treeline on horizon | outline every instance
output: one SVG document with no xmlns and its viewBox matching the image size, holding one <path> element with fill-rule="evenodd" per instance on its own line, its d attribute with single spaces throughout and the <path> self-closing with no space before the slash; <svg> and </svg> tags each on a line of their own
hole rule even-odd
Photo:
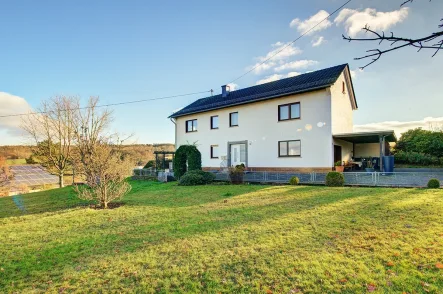
<svg viewBox="0 0 443 294">
<path fill-rule="evenodd" d="M 149 161 L 155 159 L 154 151 L 174 151 L 175 149 L 174 144 L 166 143 L 159 143 L 157 144 L 133 144 L 123 145 L 123 150 L 129 154 L 132 159 L 133 157 L 134 164 L 138 164 L 143 165 Z M 0 147 L 0 157 L 8 159 L 27 159 L 31 157 L 32 153 L 32 148 L 35 146 L 29 145 L 5 145 Z"/>
</svg>

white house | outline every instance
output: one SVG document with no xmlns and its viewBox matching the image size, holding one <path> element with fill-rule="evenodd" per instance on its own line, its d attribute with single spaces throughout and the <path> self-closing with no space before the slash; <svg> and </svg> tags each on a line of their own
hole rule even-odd
<svg viewBox="0 0 443 294">
<path fill-rule="evenodd" d="M 200 99 L 171 115 L 175 125 L 175 140 L 176 148 L 183 144 L 196 143 L 202 155 L 202 164 L 205 170 L 216 170 L 228 166 L 233 166 L 243 163 L 251 171 L 330 171 L 336 161 L 349 162 L 353 159 L 358 163 L 365 157 L 378 157 L 385 153 L 385 140 L 394 142 L 395 138 L 393 131 L 369 133 L 353 133 L 353 111 L 357 110 L 357 103 L 348 64 L 345 64 L 235 91 L 229 91 L 228 86 L 222 86 L 222 94 Z"/>
</svg>

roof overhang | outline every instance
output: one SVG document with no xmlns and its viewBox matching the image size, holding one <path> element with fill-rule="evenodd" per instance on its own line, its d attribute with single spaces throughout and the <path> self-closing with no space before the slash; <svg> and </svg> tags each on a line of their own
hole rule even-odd
<svg viewBox="0 0 443 294">
<path fill-rule="evenodd" d="M 347 133 L 339 134 L 334 134 L 333 137 L 334 138 L 349 142 L 358 144 L 367 143 L 378 143 L 380 142 L 380 138 L 384 137 L 386 142 L 396 142 L 397 140 L 396 136 L 393 130 L 387 130 L 385 131 L 362 132 Z"/>
<path fill-rule="evenodd" d="M 347 88 L 351 90 L 349 94 L 350 95 L 351 103 L 353 110 L 357 110 L 358 108 L 357 102 L 356 100 L 355 93 L 352 80 L 351 73 L 349 67 L 349 65 L 347 65 L 344 71 L 345 81 L 346 79 Z"/>
</svg>

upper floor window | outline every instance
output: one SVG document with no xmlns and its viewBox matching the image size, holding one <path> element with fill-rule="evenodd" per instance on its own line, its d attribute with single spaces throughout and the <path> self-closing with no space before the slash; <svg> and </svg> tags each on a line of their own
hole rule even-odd
<svg viewBox="0 0 443 294">
<path fill-rule="evenodd" d="M 195 120 L 190 120 L 186 121 L 186 132 L 196 132 L 197 130 L 197 119 L 193 119 Z"/>
<path fill-rule="evenodd" d="M 279 157 L 297 157 L 301 156 L 301 141 L 299 140 L 291 140 L 289 141 L 279 141 Z"/>
<path fill-rule="evenodd" d="M 230 127 L 237 126 L 238 126 L 238 112 L 232 112 L 234 113 L 230 113 Z"/>
<path fill-rule="evenodd" d="M 219 117 L 217 116 L 211 116 L 210 121 L 211 129 L 218 129 L 219 127 Z"/>
<path fill-rule="evenodd" d="M 217 145 L 211 145 L 210 148 L 210 152 L 211 158 L 219 158 L 219 153 L 218 155 L 219 151 L 218 150 L 219 146 Z"/>
<path fill-rule="evenodd" d="M 278 120 L 281 121 L 295 119 L 300 119 L 300 104 L 301 103 L 297 102 L 295 103 L 287 104 L 278 106 Z"/>
</svg>

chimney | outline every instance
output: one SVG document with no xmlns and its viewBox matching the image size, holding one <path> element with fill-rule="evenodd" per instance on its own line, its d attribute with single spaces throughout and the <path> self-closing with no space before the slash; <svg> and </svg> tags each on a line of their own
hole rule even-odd
<svg viewBox="0 0 443 294">
<path fill-rule="evenodd" d="M 223 85 L 221 86 L 222 88 L 222 97 L 225 98 L 229 95 L 230 89 L 231 88 L 227 85 Z"/>
</svg>

